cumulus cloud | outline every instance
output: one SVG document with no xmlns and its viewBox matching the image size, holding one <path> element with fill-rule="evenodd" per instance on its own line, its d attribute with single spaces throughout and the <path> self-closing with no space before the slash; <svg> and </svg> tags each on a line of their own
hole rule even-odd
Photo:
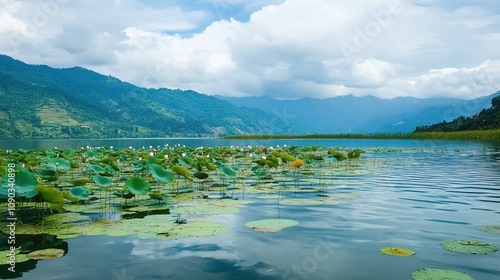
<svg viewBox="0 0 500 280">
<path fill-rule="evenodd" d="M 55 0 L 44 3 L 59 3 L 37 33 L 32 32 L 36 15 L 45 11 L 37 1 L 16 2 L 1 0 L 0 19 L 8 24 L 0 26 L 0 51 L 30 63 L 44 63 L 55 66 L 71 66 L 78 64 L 141 86 L 192 89 L 203 93 L 236 96 L 267 95 L 278 98 L 318 97 L 323 98 L 349 94 L 360 95 L 370 94 L 385 98 L 400 96 L 473 98 L 500 90 L 500 56 L 497 50 L 500 39 L 500 19 L 498 6 L 492 3 L 463 1 L 383 0 L 363 1 L 301 0 L 261 0 L 252 2 L 235 0 L 206 1 L 199 0 L 181 4 L 177 1 L 155 2 L 149 5 L 147 1 L 107 1 L 102 3 L 95 0 L 82 2 Z"/>
</svg>

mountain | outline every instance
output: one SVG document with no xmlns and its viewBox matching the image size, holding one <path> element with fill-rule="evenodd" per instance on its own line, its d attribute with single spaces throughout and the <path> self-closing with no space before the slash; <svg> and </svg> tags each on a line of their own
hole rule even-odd
<svg viewBox="0 0 500 280">
<path fill-rule="evenodd" d="M 444 106 L 435 106 L 427 108 L 415 114 L 404 114 L 396 116 L 389 120 L 390 123 L 380 128 L 379 131 L 392 132 L 402 131 L 409 132 L 415 130 L 417 127 L 422 126 L 430 125 L 434 123 L 449 122 L 461 116 L 471 116 L 491 106 L 491 100 L 495 97 L 500 95 L 500 91 L 490 95 L 470 100 L 465 100 Z"/>
<path fill-rule="evenodd" d="M 355 97 L 351 95 L 322 99 L 304 98 L 296 100 L 277 100 L 265 96 L 259 97 L 234 98 L 228 97 L 219 97 L 238 106 L 246 106 L 250 108 L 257 108 L 276 115 L 293 127 L 293 133 L 370 133 L 393 132 L 411 132 L 420 122 L 408 122 L 409 125 L 403 125 L 405 119 L 417 116 L 425 110 L 433 107 L 460 104 L 464 100 L 445 98 L 421 99 L 410 97 L 400 97 L 392 99 L 382 99 L 372 96 Z M 437 116 L 431 120 L 441 121 Z M 429 118 L 423 121 L 429 122 Z"/>
<path fill-rule="evenodd" d="M 435 124 L 431 125 L 419 126 L 415 129 L 415 132 L 430 132 L 453 131 L 483 130 L 494 129 L 500 129 L 500 92 L 497 92 L 495 97 L 491 99 L 491 108 L 487 109 L 482 109 L 481 112 L 477 113 L 472 116 L 461 116 L 457 118 L 450 122 L 445 121 Z"/>
<path fill-rule="evenodd" d="M 146 89 L 80 67 L 57 69 L 42 65 L 29 65 L 4 55 L 0 56 L 0 139 L 47 138 L 92 138 L 137 137 L 194 136 L 212 136 L 240 134 L 289 133 L 287 124 L 275 116 L 257 109 L 236 106 L 212 96 L 205 95 L 192 91 L 164 89 Z"/>
</svg>

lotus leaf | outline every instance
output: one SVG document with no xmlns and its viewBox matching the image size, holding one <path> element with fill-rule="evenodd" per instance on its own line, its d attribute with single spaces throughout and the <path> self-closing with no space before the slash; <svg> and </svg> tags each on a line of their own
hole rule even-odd
<svg viewBox="0 0 500 280">
<path fill-rule="evenodd" d="M 296 159 L 298 160 L 294 160 L 291 164 L 291 167 L 295 168 L 299 168 L 304 164 L 304 160 L 300 159 Z"/>
<path fill-rule="evenodd" d="M 86 178 L 81 178 L 77 179 L 69 180 L 68 183 L 72 184 L 74 186 L 83 186 L 88 183 L 91 182 Z"/>
<path fill-rule="evenodd" d="M 106 172 L 106 169 L 98 165 L 91 164 L 87 164 L 88 167 L 97 174 L 101 174 Z"/>
<path fill-rule="evenodd" d="M 39 176 L 46 179 L 56 176 L 57 172 L 55 170 L 51 169 L 43 169 L 37 172 Z"/>
<path fill-rule="evenodd" d="M 146 195 L 150 187 L 150 184 L 142 178 L 140 177 L 131 177 L 126 181 L 125 186 L 130 192 L 136 195 Z"/>
<path fill-rule="evenodd" d="M 474 278 L 462 272 L 457 271 L 453 270 L 440 269 L 430 268 L 424 268 L 411 273 L 411 277 L 415 280 L 469 280 L 473 280 Z"/>
<path fill-rule="evenodd" d="M 159 233 L 156 236 L 157 239 L 176 239 L 186 237 L 207 237 L 228 232 L 228 228 L 222 225 L 214 223 L 201 219 L 192 218 L 194 219 L 190 219 L 189 223 L 177 225 L 167 232 Z"/>
<path fill-rule="evenodd" d="M 177 174 L 184 177 L 184 178 L 189 179 L 191 178 L 191 174 L 189 170 L 186 168 L 182 166 L 175 166 L 170 169 L 173 171 Z"/>
<path fill-rule="evenodd" d="M 448 240 L 441 243 L 442 246 L 447 250 L 454 252 L 468 254 L 490 254 L 494 253 L 499 250 L 496 246 L 482 241 L 472 240 Z"/>
<path fill-rule="evenodd" d="M 200 180 L 203 180 L 209 177 L 209 175 L 207 173 L 203 172 L 197 172 L 193 174 L 193 176 Z"/>
<path fill-rule="evenodd" d="M 299 224 L 297 221 L 286 219 L 262 219 L 264 220 L 259 220 L 246 223 L 245 226 L 249 227 L 259 232 L 277 232 L 285 228 L 295 226 Z"/>
<path fill-rule="evenodd" d="M 65 251 L 61 249 L 57 249 L 53 248 L 55 249 L 46 249 L 34 251 L 30 253 L 27 255 L 30 259 L 37 260 L 46 260 L 58 258 L 62 257 L 64 255 Z"/>
<path fill-rule="evenodd" d="M 36 188 L 36 189 L 39 193 L 43 201 L 47 202 L 48 203 L 55 209 L 59 212 L 64 212 L 63 206 L 64 198 L 63 193 L 56 189 L 52 187 L 49 187 L 41 185 Z"/>
<path fill-rule="evenodd" d="M 408 249 L 401 248 L 387 247 L 383 247 L 385 248 L 381 248 L 379 251 L 385 254 L 393 256 L 411 256 L 417 254 L 413 251 Z"/>
<path fill-rule="evenodd" d="M 34 174 L 28 171 L 24 170 L 21 170 L 15 173 L 15 185 L 16 193 L 20 196 L 24 196 L 24 194 L 32 191 L 38 186 L 38 182 Z M 2 185 L 5 188 L 9 188 L 8 181 L 8 175 L 4 175 Z"/>
<path fill-rule="evenodd" d="M 53 158 L 49 160 L 48 159 L 47 165 L 52 168 L 58 170 L 62 170 L 66 171 L 70 169 L 71 168 L 71 164 L 68 160 L 61 158 Z"/>
<path fill-rule="evenodd" d="M 3 250 L 5 251 L 0 251 L 0 265 L 8 265 L 10 262 L 10 256 L 7 255 L 11 253 L 11 251 L 9 250 Z M 21 251 L 22 250 L 16 249 L 15 252 L 15 263 L 19 263 L 24 262 L 30 260 L 28 256 L 26 254 L 22 254 Z"/>
<path fill-rule="evenodd" d="M 149 194 L 150 198 L 162 201 L 166 201 L 167 200 L 169 196 L 164 194 L 156 193 L 151 193 Z"/>
<path fill-rule="evenodd" d="M 70 190 L 68 193 L 75 198 L 79 199 L 80 200 L 86 200 L 88 197 L 88 195 L 92 194 L 92 191 L 89 189 L 82 186 L 78 186 L 70 189 Z"/>
<path fill-rule="evenodd" d="M 97 176 L 93 176 L 93 181 L 100 187 L 108 187 L 112 185 L 113 183 L 112 179 L 108 177 L 99 176 L 95 175 Z"/>
<path fill-rule="evenodd" d="M 237 169 L 235 167 L 228 165 L 222 164 L 224 165 L 220 165 L 219 168 L 223 174 L 227 176 L 232 177 L 236 176 L 237 172 Z"/>
<path fill-rule="evenodd" d="M 482 226 L 477 226 L 477 229 L 482 231 L 485 232 L 496 234 L 500 234 L 500 225 L 486 225 Z"/>
<path fill-rule="evenodd" d="M 158 183 L 169 183 L 173 181 L 174 179 L 174 175 L 171 171 L 163 169 L 164 168 L 157 164 L 150 164 L 150 168 L 149 171 Z"/>
</svg>

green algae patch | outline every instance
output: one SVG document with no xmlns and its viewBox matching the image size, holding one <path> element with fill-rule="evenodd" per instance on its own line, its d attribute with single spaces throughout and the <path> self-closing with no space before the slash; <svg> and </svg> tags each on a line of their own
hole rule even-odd
<svg viewBox="0 0 500 280">
<path fill-rule="evenodd" d="M 428 268 L 424 268 L 411 273 L 411 277 L 415 280 L 431 280 L 429 279 L 436 280 L 473 280 L 474 278 L 462 272 L 457 271 L 453 270 L 442 269 Z"/>
<path fill-rule="evenodd" d="M 454 252 L 466 254 L 493 254 L 499 250 L 497 246 L 482 241 L 472 240 L 449 240 L 441 243 L 444 249 Z"/>
<path fill-rule="evenodd" d="M 270 233 L 277 232 L 285 228 L 295 226 L 299 224 L 297 221 L 288 219 L 262 219 L 264 220 L 259 220 L 246 223 L 245 226 L 249 227 L 258 232 L 268 232 Z"/>
<path fill-rule="evenodd" d="M 33 251 L 27 255 L 29 259 L 36 260 L 48 260 L 62 257 L 64 255 L 65 251 L 61 249 L 44 249 L 42 250 Z"/>
<path fill-rule="evenodd" d="M 485 225 L 481 226 L 477 226 L 476 228 L 481 231 L 489 233 L 498 234 L 500 234 L 500 225 Z"/>
<path fill-rule="evenodd" d="M 12 252 L 9 250 L 2 250 L 4 251 L 0 251 L 0 265 L 6 265 L 10 264 L 11 260 L 9 254 Z M 22 254 L 20 249 L 16 249 L 15 252 L 15 263 L 19 263 L 27 261 L 31 259 L 26 254 Z"/>
<path fill-rule="evenodd" d="M 411 256 L 416 254 L 417 253 L 413 251 L 408 249 L 391 247 L 386 247 L 379 249 L 380 252 L 385 254 L 393 256 L 404 257 Z"/>
<path fill-rule="evenodd" d="M 92 220 L 89 216 L 82 215 L 78 213 L 68 212 L 64 212 L 66 213 L 55 214 L 45 217 L 45 222 L 54 223 L 74 223 L 87 222 Z"/>
</svg>

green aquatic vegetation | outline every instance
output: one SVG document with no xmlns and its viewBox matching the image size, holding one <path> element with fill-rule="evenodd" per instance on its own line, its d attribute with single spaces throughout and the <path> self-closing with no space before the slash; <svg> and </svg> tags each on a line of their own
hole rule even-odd
<svg viewBox="0 0 500 280">
<path fill-rule="evenodd" d="M 245 224 L 245 226 L 249 227 L 258 232 L 263 232 L 272 233 L 277 232 L 289 227 L 295 226 L 299 224 L 297 221 L 288 219 L 264 219 L 262 220 L 252 221 Z"/>
<path fill-rule="evenodd" d="M 53 208 L 59 212 L 63 212 L 65 211 L 63 207 L 64 200 L 64 196 L 62 192 L 55 188 L 41 185 L 40 185 L 36 187 L 36 189 L 39 193 L 40 197 L 43 202 L 47 202 Z"/>
<path fill-rule="evenodd" d="M 87 164 L 87 167 L 94 172 L 99 175 L 100 174 L 104 174 L 106 171 L 107 170 L 99 165 L 91 164 Z"/>
<path fill-rule="evenodd" d="M 100 187 L 110 187 L 113 183 L 112 179 L 110 177 L 100 176 L 97 175 L 92 177 L 93 181 Z"/>
<path fill-rule="evenodd" d="M 496 234 L 500 234 L 500 225 L 484 225 L 482 226 L 477 226 L 476 228 L 481 231 Z"/>
<path fill-rule="evenodd" d="M 155 180 L 159 183 L 171 183 L 174 179 L 174 175 L 171 171 L 167 170 L 166 170 L 161 166 L 155 163 L 156 164 L 150 164 L 149 169 L 149 171 Z"/>
<path fill-rule="evenodd" d="M 500 249 L 494 245 L 482 241 L 472 240 L 448 240 L 441 243 L 444 249 L 454 252 L 466 254 L 491 254 L 496 252 Z"/>
<path fill-rule="evenodd" d="M 19 249 L 17 249 L 13 252 L 15 252 L 15 264 L 25 262 L 30 260 L 30 259 L 27 254 L 21 253 L 23 252 Z M 10 255 L 8 255 L 12 252 L 9 250 L 2 250 L 4 251 L 0 251 L 0 265 L 9 265 L 11 262 Z"/>
<path fill-rule="evenodd" d="M 71 162 L 63 158 L 52 158 L 47 161 L 47 166 L 57 171 L 61 170 L 64 171 L 68 171 L 71 167 Z"/>
<path fill-rule="evenodd" d="M 388 255 L 402 257 L 411 256 L 417 254 L 413 251 L 408 249 L 392 247 L 386 247 L 379 249 L 380 252 Z"/>
<path fill-rule="evenodd" d="M 62 257 L 64 255 L 65 251 L 61 249 L 51 248 L 47 249 L 45 249 L 34 251 L 28 254 L 27 255 L 29 259 L 36 260 L 48 260 Z"/>
<path fill-rule="evenodd" d="M 89 195 L 93 192 L 89 189 L 85 187 L 81 186 L 75 186 L 77 187 L 72 187 L 67 193 L 72 197 L 77 199 L 79 201 L 83 200 L 87 200 Z"/>
<path fill-rule="evenodd" d="M 416 271 L 411 274 L 412 279 L 417 280 L 469 280 L 473 280 L 474 278 L 462 272 L 457 271 L 453 270 L 442 269 L 430 268 L 424 268 Z"/>
<path fill-rule="evenodd" d="M 20 197 L 31 198 L 37 195 L 38 191 L 36 188 L 39 184 L 35 174 L 26 170 L 25 168 L 20 170 L 16 170 L 14 174 L 15 187 L 16 191 L 16 197 Z M 9 188 L 9 178 L 7 174 L 2 177 L 2 184 L 1 188 L 5 190 Z M 7 199 L 7 191 L 3 192 L 0 192 L 1 198 Z"/>
<path fill-rule="evenodd" d="M 130 177 L 125 183 L 125 187 L 132 193 L 135 195 L 146 195 L 150 187 L 150 184 L 142 178 L 140 177 Z"/>
</svg>

